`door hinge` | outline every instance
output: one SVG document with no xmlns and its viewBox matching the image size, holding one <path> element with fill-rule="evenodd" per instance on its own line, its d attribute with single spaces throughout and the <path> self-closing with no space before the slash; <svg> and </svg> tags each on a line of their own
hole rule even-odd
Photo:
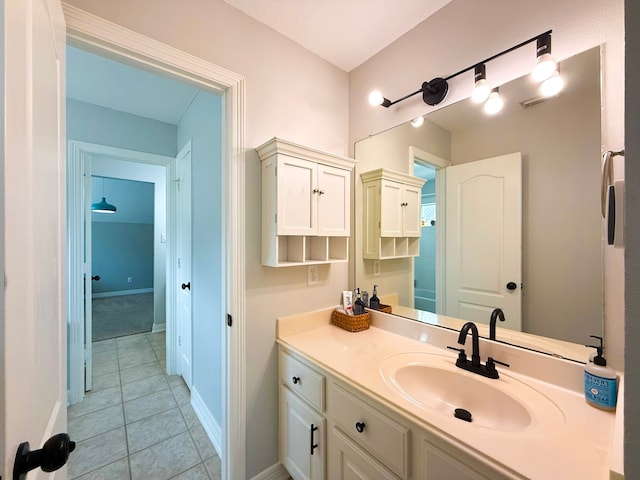
<svg viewBox="0 0 640 480">
<path fill-rule="evenodd" d="M 232 321 L 232 316 L 231 314 L 227 314 L 227 326 L 231 327 L 232 325 L 233 319 Z"/>
<path fill-rule="evenodd" d="M 277 213 L 275 213 L 274 216 L 274 221 L 277 225 Z"/>
<path fill-rule="evenodd" d="M 181 346 L 181 336 L 179 336 L 178 339 L 178 346 Z"/>
</svg>

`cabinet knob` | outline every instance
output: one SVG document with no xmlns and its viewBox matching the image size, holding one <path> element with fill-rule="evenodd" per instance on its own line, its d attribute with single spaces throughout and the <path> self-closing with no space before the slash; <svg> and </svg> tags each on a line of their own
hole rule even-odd
<svg viewBox="0 0 640 480">
<path fill-rule="evenodd" d="M 323 190 L 319 190 L 318 193 L 320 195 L 324 195 L 325 193 L 325 191 Z"/>
<path fill-rule="evenodd" d="M 365 428 L 365 423 L 363 422 L 356 422 L 355 427 L 357 431 L 358 432 L 362 434 Z"/>
<path fill-rule="evenodd" d="M 300 377 L 295 376 L 291 378 L 293 379 L 292 380 L 294 384 L 298 384 L 300 381 Z"/>
</svg>

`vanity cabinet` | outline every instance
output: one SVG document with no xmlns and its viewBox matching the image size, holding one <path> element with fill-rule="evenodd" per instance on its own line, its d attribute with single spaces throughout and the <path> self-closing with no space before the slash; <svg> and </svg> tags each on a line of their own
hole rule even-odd
<svg viewBox="0 0 640 480">
<path fill-rule="evenodd" d="M 337 262 L 346 262 L 348 258 L 348 239 L 350 235 L 351 191 L 351 176 L 355 160 L 311 149 L 275 138 L 256 149 L 262 164 L 262 264 L 274 267 Z"/>
<path fill-rule="evenodd" d="M 363 257 L 369 259 L 379 259 L 409 257 L 419 255 L 419 239 L 421 234 L 420 215 L 422 186 L 426 183 L 424 179 L 385 169 L 379 169 L 361 174 L 363 186 Z"/>
<path fill-rule="evenodd" d="M 326 448 L 326 420 L 323 414 L 325 406 L 325 377 L 308 365 L 281 350 L 279 371 L 280 383 L 279 389 L 280 395 L 280 428 L 279 443 L 280 461 L 295 480 L 325 480 Z"/>
<path fill-rule="evenodd" d="M 398 412 L 318 367 L 280 346 L 280 461 L 294 480 L 315 479 L 332 480 L 512 480 L 519 477 L 505 476 L 477 458 L 466 453 L 462 448 L 419 426 Z"/>
</svg>

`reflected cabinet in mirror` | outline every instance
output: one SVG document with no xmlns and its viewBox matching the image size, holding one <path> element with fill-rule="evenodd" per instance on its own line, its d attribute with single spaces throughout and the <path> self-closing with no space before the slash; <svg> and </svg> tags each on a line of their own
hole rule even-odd
<svg viewBox="0 0 640 480">
<path fill-rule="evenodd" d="M 410 122 L 355 143 L 356 170 L 355 253 L 357 286 L 370 292 L 375 283 L 382 301 L 391 305 L 396 315 L 457 329 L 466 321 L 475 321 L 488 338 L 491 313 L 498 307 L 504 312 L 504 321 L 497 317 L 497 340 L 584 362 L 591 352 L 584 346 L 590 335 L 603 335 L 603 297 L 602 224 L 600 209 L 601 100 L 600 95 L 600 49 L 594 48 L 561 62 L 559 70 L 566 83 L 559 95 L 543 98 L 529 74 L 499 87 L 505 102 L 503 110 L 493 116 L 485 114 L 481 105 L 465 100 L 425 115 L 423 124 L 415 128 Z M 423 180 L 418 207 L 410 206 L 420 226 L 416 237 L 411 237 L 415 250 L 409 256 L 373 256 L 367 252 L 402 242 L 380 233 L 380 226 L 373 223 L 371 192 L 364 188 L 374 171 L 390 172 Z M 381 211 L 392 207 L 381 205 Z"/>
</svg>

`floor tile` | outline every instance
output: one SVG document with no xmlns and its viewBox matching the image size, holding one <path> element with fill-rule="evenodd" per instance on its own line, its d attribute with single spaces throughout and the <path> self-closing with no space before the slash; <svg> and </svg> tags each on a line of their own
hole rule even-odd
<svg viewBox="0 0 640 480">
<path fill-rule="evenodd" d="M 132 423 L 127 426 L 127 434 L 130 453 L 135 453 L 187 430 L 186 425 L 178 408 L 173 409 L 151 416 L 139 421 Z"/>
<path fill-rule="evenodd" d="M 166 380 L 164 375 L 161 374 L 145 378 L 126 384 L 122 386 L 122 392 L 124 401 L 130 400 L 168 389 L 169 385 Z"/>
<path fill-rule="evenodd" d="M 96 352 L 92 351 L 92 359 L 94 363 L 98 363 L 115 359 L 118 357 L 118 351 L 114 348 L 113 350 L 103 351 Z"/>
<path fill-rule="evenodd" d="M 74 478 L 107 465 L 117 460 L 124 458 L 127 454 L 125 434 L 124 428 L 122 427 L 91 438 L 76 444 L 76 449 L 69 458 L 68 467 L 68 475 L 70 479 Z"/>
<path fill-rule="evenodd" d="M 88 393 L 82 401 L 69 407 L 67 412 L 68 414 L 68 418 L 73 418 L 100 410 L 109 407 L 116 405 L 122 402 L 121 391 L 119 387 L 106 388 L 108 389 Z"/>
<path fill-rule="evenodd" d="M 93 383 L 91 393 L 92 393 L 109 388 L 116 387 L 120 387 L 120 373 L 118 371 L 102 375 L 93 377 Z"/>
<path fill-rule="evenodd" d="M 135 367 L 120 370 L 120 374 L 121 380 L 123 385 L 140 379 L 161 374 L 163 372 L 158 362 L 156 362 L 151 364 Z"/>
<path fill-rule="evenodd" d="M 117 405 L 81 416 L 69 419 L 68 424 L 68 430 L 69 434 L 74 441 L 79 442 L 114 429 L 120 427 L 124 426 L 124 422 L 122 404 Z"/>
<path fill-rule="evenodd" d="M 132 480 L 166 480 L 186 471 L 200 463 L 200 459 L 195 447 L 188 432 L 185 432 L 139 452 L 130 455 L 131 474 Z M 171 455 L 166 454 L 171 451 Z"/>
<path fill-rule="evenodd" d="M 212 480 L 221 480 L 221 462 L 220 458 L 216 455 L 216 456 L 204 462 L 206 468 Z"/>
<path fill-rule="evenodd" d="M 204 464 L 199 464 L 191 469 L 173 478 L 172 480 L 210 480 L 210 478 Z"/>
<path fill-rule="evenodd" d="M 203 461 L 212 458 L 217 455 L 217 453 L 211 442 L 204 429 L 200 424 L 198 426 L 190 430 L 191 435 L 193 440 L 200 455 Z"/>
<path fill-rule="evenodd" d="M 130 478 L 128 457 L 122 459 L 77 478 L 79 480 L 129 480 Z"/>
<path fill-rule="evenodd" d="M 92 343 L 92 351 L 94 354 L 102 352 L 113 352 L 118 350 L 116 344 L 115 339 L 109 339 L 102 341 Z"/>
<path fill-rule="evenodd" d="M 189 403 L 178 404 L 180 409 L 188 428 L 193 428 L 201 424 L 200 423 L 199 420 L 193 409 Z"/>
<path fill-rule="evenodd" d="M 98 376 L 103 375 L 108 373 L 117 372 L 119 368 L 118 359 L 114 357 L 115 358 L 104 359 L 106 360 L 93 361 L 93 375 Z"/>
<path fill-rule="evenodd" d="M 153 353 L 153 349 L 152 349 L 151 345 L 145 344 L 140 345 L 135 345 L 119 347 L 118 349 L 117 356 L 122 359 L 128 357 L 138 355 L 145 353 Z"/>
<path fill-rule="evenodd" d="M 168 410 L 177 406 L 177 405 L 170 390 L 165 390 L 129 401 L 124 403 L 125 416 L 125 420 L 127 424 L 134 422 L 155 414 Z"/>
<path fill-rule="evenodd" d="M 170 387 L 173 393 L 177 403 L 180 404 L 190 402 L 191 393 L 187 386 L 184 383 L 180 385 L 174 385 Z"/>
<path fill-rule="evenodd" d="M 121 369 L 125 369 L 157 362 L 157 359 L 153 351 L 149 349 L 149 351 L 129 356 L 123 358 L 119 358 L 119 365 Z"/>
</svg>

